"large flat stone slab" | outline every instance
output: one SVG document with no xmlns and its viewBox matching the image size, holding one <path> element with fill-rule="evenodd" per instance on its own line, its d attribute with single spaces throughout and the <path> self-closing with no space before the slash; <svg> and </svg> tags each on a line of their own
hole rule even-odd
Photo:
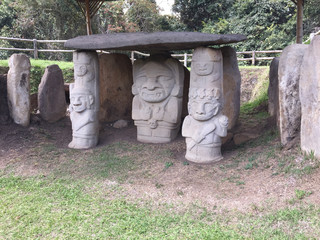
<svg viewBox="0 0 320 240">
<path fill-rule="evenodd" d="M 86 50 L 93 50 L 97 49 L 102 50 L 134 50 L 152 52 L 162 51 L 181 50 L 193 49 L 200 46 L 208 46 L 232 43 L 234 43 L 246 40 L 246 36 L 239 34 L 212 34 L 193 32 L 165 32 L 145 33 L 139 32 L 137 33 L 123 33 L 101 34 L 81 36 L 69 40 L 65 43 L 65 47 Z"/>
</svg>

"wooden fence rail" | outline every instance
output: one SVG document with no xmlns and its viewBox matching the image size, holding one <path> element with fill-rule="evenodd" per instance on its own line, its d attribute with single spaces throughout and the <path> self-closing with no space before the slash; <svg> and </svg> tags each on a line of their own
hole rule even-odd
<svg viewBox="0 0 320 240">
<path fill-rule="evenodd" d="M 75 50 L 52 49 L 38 49 L 38 43 L 61 43 L 61 44 L 66 42 L 66 40 L 44 40 L 30 39 L 26 39 L 6 37 L 1 37 L 0 35 L 0 40 L 12 41 L 33 42 L 33 48 L 14 48 L 0 47 L 0 50 L 15 51 L 22 51 L 33 52 L 34 58 L 38 60 L 38 52 L 54 52 L 71 53 Z M 243 57 L 237 57 L 238 61 L 251 61 L 251 65 L 255 65 L 257 61 L 262 60 L 271 60 L 275 57 L 257 57 L 257 55 L 264 54 L 277 54 L 282 52 L 282 50 L 270 50 L 268 51 L 251 51 L 237 52 L 237 55 L 241 55 Z M 178 58 L 186 67 L 190 61 L 191 63 L 192 54 L 183 53 L 185 54 L 172 54 L 172 56 Z M 131 61 L 133 62 L 136 60 L 135 55 L 140 56 L 148 56 L 150 55 L 141 52 L 135 51 L 131 51 Z"/>
</svg>

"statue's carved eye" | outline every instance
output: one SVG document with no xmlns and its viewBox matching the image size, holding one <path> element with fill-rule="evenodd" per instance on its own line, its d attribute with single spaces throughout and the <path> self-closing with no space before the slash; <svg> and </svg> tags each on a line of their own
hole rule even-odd
<svg viewBox="0 0 320 240">
<path fill-rule="evenodd" d="M 161 82 L 166 81 L 170 81 L 172 78 L 168 76 L 160 75 L 162 76 L 158 76 L 157 79 L 157 80 Z"/>
</svg>

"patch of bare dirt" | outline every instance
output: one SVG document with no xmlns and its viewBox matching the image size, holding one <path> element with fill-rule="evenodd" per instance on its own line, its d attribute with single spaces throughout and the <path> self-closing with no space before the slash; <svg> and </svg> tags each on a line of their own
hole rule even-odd
<svg viewBox="0 0 320 240">
<path fill-rule="evenodd" d="M 77 176 L 78 166 L 85 168 L 87 158 L 103 147 L 119 142 L 127 143 L 131 146 L 138 146 L 122 153 L 131 157 L 135 166 L 128 171 L 126 179 L 120 183 L 112 176 L 100 180 L 112 185 L 121 185 L 127 198 L 153 200 L 157 203 L 164 203 L 187 204 L 198 203 L 213 208 L 244 211 L 253 210 L 260 206 L 270 205 L 274 208 L 278 208 L 288 204 L 289 200 L 295 197 L 295 190 L 299 189 L 313 192 L 310 196 L 302 201 L 319 204 L 320 194 L 320 170 L 316 167 L 310 172 L 299 175 L 291 174 L 290 169 L 280 168 L 280 163 L 290 167 L 289 161 L 296 165 L 304 163 L 297 150 L 284 151 L 280 149 L 279 139 L 275 137 L 271 140 L 263 140 L 265 133 L 270 130 L 267 119 L 252 121 L 244 120 L 237 125 L 250 133 L 258 134 L 260 138 L 242 147 L 231 145 L 223 151 L 224 160 L 210 165 L 197 165 L 187 162 L 184 157 L 185 151 L 185 139 L 180 136 L 170 144 L 142 144 L 136 141 L 136 129 L 131 122 L 129 127 L 121 129 L 116 129 L 107 124 L 102 125 L 100 133 L 100 142 L 97 148 L 83 151 L 71 150 L 67 147 L 72 137 L 71 124 L 68 117 L 50 125 L 33 114 L 31 125 L 27 127 L 22 127 L 12 123 L 8 125 L 0 125 L 0 170 L 13 169 L 16 174 L 26 176 L 54 174 L 54 171 L 63 170 L 68 174 Z M 73 165 L 66 164 L 72 158 Z"/>
</svg>

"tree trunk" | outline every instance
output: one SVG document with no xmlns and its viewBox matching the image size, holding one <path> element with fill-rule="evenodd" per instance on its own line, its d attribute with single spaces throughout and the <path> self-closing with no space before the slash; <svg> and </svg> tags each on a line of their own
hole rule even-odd
<svg viewBox="0 0 320 240">
<path fill-rule="evenodd" d="M 297 16 L 296 33 L 296 43 L 302 44 L 303 34 L 303 1 L 305 0 L 297 0 Z"/>
</svg>

